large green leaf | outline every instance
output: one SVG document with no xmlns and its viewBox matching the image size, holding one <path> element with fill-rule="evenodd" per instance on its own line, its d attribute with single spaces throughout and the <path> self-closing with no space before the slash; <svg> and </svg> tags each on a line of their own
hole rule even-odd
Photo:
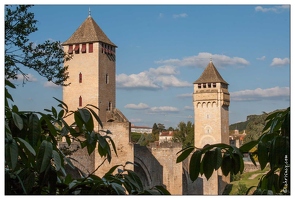
<svg viewBox="0 0 295 200">
<path fill-rule="evenodd" d="M 112 188 L 114 189 L 117 195 L 122 195 L 126 194 L 125 191 L 124 187 L 121 187 L 123 186 L 117 183 L 111 183 Z"/>
<path fill-rule="evenodd" d="M 198 150 L 194 152 L 191 157 L 189 167 L 189 172 L 190 178 L 193 182 L 194 181 L 198 178 L 200 170 L 201 160 L 202 152 L 199 150 Z"/>
<path fill-rule="evenodd" d="M 64 110 L 60 110 L 60 112 L 58 114 L 58 119 L 62 119 L 62 118 L 64 115 Z"/>
<path fill-rule="evenodd" d="M 39 151 L 37 155 L 37 157 L 36 164 L 39 171 L 39 173 L 40 173 L 44 172 L 50 163 L 50 162 L 52 158 L 52 152 L 53 150 L 52 143 L 49 142 L 45 140 L 43 140 L 40 146 Z"/>
<path fill-rule="evenodd" d="M 38 140 L 40 136 L 41 131 L 41 127 L 39 117 L 35 114 L 30 114 L 29 119 L 28 126 L 30 133 L 28 136 L 29 140 L 29 143 L 33 146 L 37 145 Z"/>
<path fill-rule="evenodd" d="M 89 156 L 95 149 L 96 148 L 97 136 L 94 132 L 92 132 L 89 134 L 87 133 L 86 137 L 86 141 L 85 141 L 81 143 L 81 147 L 84 148 L 86 145 Z"/>
<path fill-rule="evenodd" d="M 213 172 L 216 165 L 216 156 L 215 151 L 207 151 L 204 156 L 201 164 L 203 165 L 203 172 L 205 176 L 207 179 L 208 180 L 211 176 Z"/>
<path fill-rule="evenodd" d="M 12 88 L 16 88 L 14 84 L 7 79 L 5 79 L 5 86 L 8 86 Z"/>
<path fill-rule="evenodd" d="M 43 118 L 46 122 L 46 124 L 52 136 L 53 135 L 55 138 L 57 135 L 57 129 L 53 125 L 51 121 L 52 120 L 50 120 L 48 115 L 42 115 L 42 120 Z"/>
<path fill-rule="evenodd" d="M 170 192 L 162 186 L 160 185 L 154 187 L 163 195 L 170 195 Z"/>
<path fill-rule="evenodd" d="M 230 171 L 232 166 L 231 167 L 232 162 L 231 164 L 231 158 L 229 154 L 224 154 L 221 167 L 222 173 L 226 176 L 228 175 Z"/>
<path fill-rule="evenodd" d="M 258 141 L 257 140 L 253 140 L 251 141 L 246 143 L 242 145 L 239 149 L 242 153 L 248 153 L 251 149 L 257 145 Z"/>
<path fill-rule="evenodd" d="M 33 155 L 34 155 L 35 157 L 36 153 L 32 146 L 26 141 L 21 138 L 16 138 L 16 139 L 20 144 L 20 145 Z"/>
<path fill-rule="evenodd" d="M 195 148 L 196 147 L 190 146 L 188 147 L 187 147 L 184 149 L 178 152 L 178 153 L 176 154 L 181 153 L 177 158 L 176 163 L 182 162 L 182 161 L 186 159 Z"/>
<path fill-rule="evenodd" d="M 57 151 L 53 150 L 52 152 L 52 156 L 55 164 L 56 170 L 59 171 L 62 166 L 61 159 L 59 153 Z"/>
<path fill-rule="evenodd" d="M 80 132 L 82 131 L 83 127 L 83 121 L 81 115 L 79 111 L 75 111 L 74 114 L 74 116 L 75 122 L 78 127 Z"/>
<path fill-rule="evenodd" d="M 109 139 L 110 144 L 111 142 L 112 148 L 114 151 L 116 156 L 117 154 L 117 152 L 116 147 L 114 142 L 110 136 L 105 135 L 104 137 L 105 139 Z"/>
<path fill-rule="evenodd" d="M 216 164 L 214 168 L 216 170 L 221 166 L 222 162 L 222 157 L 221 148 L 218 147 L 214 150 L 215 154 Z"/>
<path fill-rule="evenodd" d="M 103 125 L 99 117 L 96 112 L 92 110 L 92 109 L 87 107 L 87 108 L 92 114 L 95 118 L 99 124 L 102 129 L 103 127 Z M 86 105 L 88 106 L 92 106 L 98 109 L 98 108 L 92 105 Z"/>
<path fill-rule="evenodd" d="M 85 126 L 87 130 L 87 131 L 92 132 L 94 129 L 94 124 L 93 119 L 91 116 L 87 122 L 86 122 Z"/>
<path fill-rule="evenodd" d="M 10 168 L 14 170 L 17 164 L 18 156 L 18 146 L 16 142 L 9 133 L 6 133 L 5 144 L 5 161 L 9 166 Z"/>
<path fill-rule="evenodd" d="M 52 106 L 52 109 L 51 110 L 54 117 L 57 118 L 57 113 L 56 109 Z"/>
<path fill-rule="evenodd" d="M 235 176 L 238 172 L 240 172 L 240 166 L 241 168 L 240 163 L 240 156 L 238 154 L 234 153 L 232 154 L 231 163 L 232 163 L 231 170 Z"/>
<path fill-rule="evenodd" d="M 258 160 L 260 164 L 261 169 L 262 171 L 265 167 L 268 161 L 269 156 L 268 155 L 268 151 L 265 143 L 264 143 L 260 141 L 258 144 L 258 152 L 257 150 L 258 156 Z"/>
<path fill-rule="evenodd" d="M 86 109 L 82 108 L 83 109 L 78 109 L 79 114 L 80 112 L 81 117 L 85 124 L 90 120 L 91 116 L 90 112 Z"/>
<path fill-rule="evenodd" d="M 24 126 L 22 118 L 17 114 L 13 112 L 12 111 L 12 116 L 14 123 L 20 131 L 21 130 L 23 129 L 23 124 Z"/>
<path fill-rule="evenodd" d="M 130 170 L 127 170 L 128 174 L 128 176 L 132 178 L 136 184 L 138 190 L 142 191 L 143 190 L 143 186 L 141 181 L 137 174 L 134 172 Z"/>
</svg>

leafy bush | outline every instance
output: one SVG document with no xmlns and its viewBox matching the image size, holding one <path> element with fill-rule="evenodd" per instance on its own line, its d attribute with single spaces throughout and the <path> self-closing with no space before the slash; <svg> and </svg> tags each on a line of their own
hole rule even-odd
<svg viewBox="0 0 295 200">
<path fill-rule="evenodd" d="M 97 132 L 94 131 L 94 121 L 95 119 L 103 129 L 103 125 L 100 120 L 94 109 L 99 109 L 92 105 L 88 105 L 75 111 L 69 111 L 67 105 L 63 102 L 57 99 L 61 109 L 58 113 L 56 108 L 44 109 L 47 113 L 28 111 L 20 111 L 16 105 L 9 107 L 9 102 L 14 100 L 9 93 L 7 87 L 16 88 L 12 83 L 6 80 L 5 93 L 5 194 L 60 194 L 150 194 L 170 194 L 163 186 L 156 186 L 150 189 L 145 190 L 141 181 L 137 175 L 133 171 L 125 169 L 125 166 L 133 163 L 127 162 L 123 165 L 117 165 L 113 167 L 102 177 L 94 175 L 95 170 L 99 170 L 100 165 L 90 174 L 77 179 L 72 178 L 65 170 L 65 164 L 75 169 L 71 161 L 58 146 L 57 138 L 65 138 L 69 146 L 74 141 L 79 141 L 81 148 L 86 148 L 89 155 L 96 149 L 104 160 L 102 164 L 106 161 L 111 162 L 112 157 L 111 152 L 111 147 L 116 154 L 115 144 L 110 136 L 112 132 L 100 130 Z M 67 124 L 65 119 L 69 117 L 74 117 L 74 124 Z"/>
</svg>

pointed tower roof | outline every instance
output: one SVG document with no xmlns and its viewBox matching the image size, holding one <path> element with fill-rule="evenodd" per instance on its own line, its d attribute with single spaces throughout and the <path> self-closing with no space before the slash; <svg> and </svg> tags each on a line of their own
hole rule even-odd
<svg viewBox="0 0 295 200">
<path fill-rule="evenodd" d="M 80 26 L 72 35 L 69 39 L 64 42 L 63 45 L 74 44 L 80 43 L 95 42 L 101 42 L 106 43 L 113 46 L 117 47 L 115 44 L 110 41 L 110 40 L 102 30 L 93 19 L 90 15 L 87 18 Z"/>
<path fill-rule="evenodd" d="M 194 84 L 203 83 L 223 83 L 228 85 L 228 84 L 221 76 L 214 65 L 212 61 L 211 60 L 205 69 L 200 77 L 194 83 Z"/>
</svg>

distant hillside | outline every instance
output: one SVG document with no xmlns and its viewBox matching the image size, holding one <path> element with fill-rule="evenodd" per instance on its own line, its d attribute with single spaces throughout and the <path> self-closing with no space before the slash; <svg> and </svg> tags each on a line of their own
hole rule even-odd
<svg viewBox="0 0 295 200">
<path fill-rule="evenodd" d="M 235 123 L 230 125 L 229 128 L 230 131 L 235 130 L 239 130 L 240 132 L 246 129 L 246 127 L 248 123 L 248 121 L 243 121 L 245 122 L 241 122 Z"/>
<path fill-rule="evenodd" d="M 229 134 L 232 135 L 237 128 L 241 134 L 245 129 L 246 135 L 244 142 L 247 142 L 258 139 L 261 134 L 265 124 L 265 120 L 269 114 L 280 110 L 275 110 L 273 111 L 268 113 L 264 113 L 260 115 L 249 115 L 247 116 L 247 120 L 243 122 L 240 122 L 232 124 L 229 127 Z"/>
</svg>

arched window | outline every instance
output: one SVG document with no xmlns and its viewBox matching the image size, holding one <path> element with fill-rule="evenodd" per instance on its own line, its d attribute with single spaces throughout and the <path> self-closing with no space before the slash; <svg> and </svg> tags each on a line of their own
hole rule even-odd
<svg viewBox="0 0 295 200">
<path fill-rule="evenodd" d="M 82 97 L 80 95 L 79 100 L 79 107 L 82 107 Z"/>
<path fill-rule="evenodd" d="M 79 78 L 79 83 L 82 83 L 82 75 L 80 71 Z"/>
</svg>

